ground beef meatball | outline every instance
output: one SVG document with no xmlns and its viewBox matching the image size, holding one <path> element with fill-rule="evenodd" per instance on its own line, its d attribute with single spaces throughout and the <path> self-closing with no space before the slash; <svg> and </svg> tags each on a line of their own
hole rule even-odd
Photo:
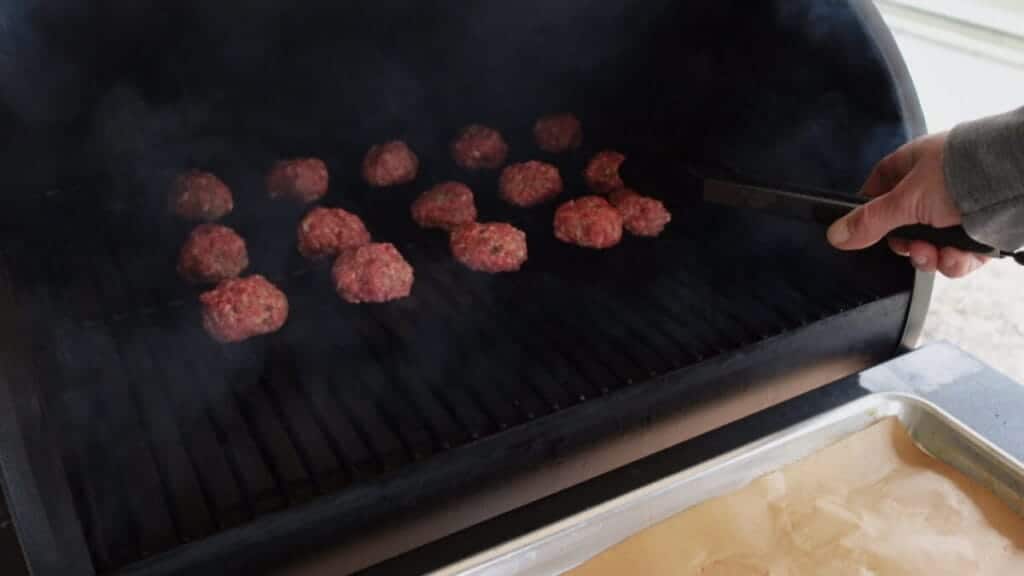
<svg viewBox="0 0 1024 576">
<path fill-rule="evenodd" d="M 248 338 L 273 332 L 279 330 L 287 319 L 289 308 L 286 295 L 261 275 L 254 275 L 246 277 L 226 280 L 213 289 L 200 295 L 203 323 L 206 330 L 215 340 L 225 343 L 239 342 Z"/>
<path fill-rule="evenodd" d="M 301 254 L 312 261 L 335 256 L 345 249 L 357 247 L 369 243 L 371 237 L 364 224 L 358 216 L 340 208 L 331 208 L 317 207 L 310 211 L 301 221 L 297 231 L 298 249 Z"/>
<path fill-rule="evenodd" d="M 625 156 L 619 152 L 611 151 L 602 151 L 591 159 L 584 171 L 584 178 L 589 188 L 594 192 L 600 194 L 608 194 L 625 186 L 619 174 L 619 168 L 625 160 Z"/>
<path fill-rule="evenodd" d="M 232 194 L 227 185 L 216 176 L 208 172 L 196 171 L 190 171 L 176 177 L 172 190 L 170 202 L 171 210 L 182 218 L 191 221 L 204 221 L 211 222 L 222 218 L 233 210 L 233 201 Z"/>
<path fill-rule="evenodd" d="M 620 214 L 605 198 L 597 196 L 586 196 L 565 203 L 557 209 L 554 220 L 554 234 L 560 241 L 584 247 L 598 249 L 605 249 L 616 245 L 622 240 L 623 220 Z"/>
<path fill-rule="evenodd" d="M 227 279 L 237 277 L 249 264 L 245 241 L 229 227 L 213 224 L 201 224 L 193 230 L 181 249 L 177 267 L 180 275 L 191 283 L 217 283 Z"/>
<path fill-rule="evenodd" d="M 451 153 L 456 164 L 464 169 L 473 171 L 484 170 L 493 170 L 501 167 L 505 163 L 508 153 L 508 146 L 500 132 L 492 128 L 477 124 L 473 124 L 462 129 L 451 144 Z"/>
<path fill-rule="evenodd" d="M 623 188 L 610 193 L 609 199 L 622 215 L 624 228 L 633 235 L 647 237 L 657 237 L 671 220 L 671 215 L 662 202 L 652 198 L 643 196 L 631 189 Z"/>
<path fill-rule="evenodd" d="M 364 179 L 371 187 L 389 187 L 408 183 L 413 181 L 417 176 L 419 165 L 418 158 L 405 142 L 396 140 L 371 147 L 363 160 L 362 169 Z"/>
<path fill-rule="evenodd" d="M 315 158 L 299 158 L 279 161 L 272 167 L 266 178 L 266 184 L 269 195 L 273 198 L 288 198 L 303 203 L 312 203 L 323 197 L 328 192 L 328 170 L 326 165 L 322 160 Z"/>
<path fill-rule="evenodd" d="M 531 161 L 523 163 L 509 165 L 502 171 L 499 183 L 500 194 L 503 199 L 512 204 L 523 207 L 529 207 L 539 204 L 556 197 L 563 192 L 563 183 L 557 167 L 547 163 L 536 161 Z"/>
<path fill-rule="evenodd" d="M 418 197 L 411 206 L 412 219 L 423 228 L 437 228 L 447 230 L 452 230 L 460 225 L 474 222 L 477 217 L 473 194 L 469 187 L 459 182 L 445 182 L 435 186 Z"/>
<path fill-rule="evenodd" d="M 574 115 L 566 113 L 546 116 L 536 121 L 533 130 L 534 137 L 538 147 L 542 150 L 549 153 L 562 153 L 577 149 L 581 146 L 583 138 L 581 123 Z"/>
<path fill-rule="evenodd" d="M 366 302 L 381 303 L 406 297 L 410 294 L 414 279 L 414 271 L 410 264 L 406 261 L 392 243 L 373 243 L 343 251 L 336 260 L 332 271 L 335 288 L 341 298 L 350 303 L 361 303 Z"/>
<path fill-rule="evenodd" d="M 527 245 L 525 233 L 511 225 L 504 223 L 471 223 L 459 227 L 450 235 L 450 247 L 454 258 L 472 270 L 490 273 L 495 273 L 517 271 L 527 259 Z"/>
</svg>

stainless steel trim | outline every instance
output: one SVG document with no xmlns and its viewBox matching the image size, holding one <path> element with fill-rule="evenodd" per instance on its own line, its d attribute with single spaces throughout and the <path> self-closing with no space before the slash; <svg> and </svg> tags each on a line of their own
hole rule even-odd
<svg viewBox="0 0 1024 576">
<path fill-rule="evenodd" d="M 935 281 L 935 274 L 916 271 L 915 280 L 904 330 L 901 340 L 902 347 L 909 349 L 916 348 L 920 342 L 928 312 L 930 307 Z"/>
<path fill-rule="evenodd" d="M 1024 465 L 935 405 L 917 396 L 895 393 L 873 395 L 843 406 L 729 453 L 621 496 L 561 521 L 436 572 L 439 576 L 506 576 L 530 574 L 558 574 L 577 566 L 617 543 L 699 503 L 737 490 L 762 476 L 808 456 L 887 417 L 897 417 L 917 444 L 926 452 L 960 470 L 991 490 L 1020 514 L 1024 492 Z"/>
<path fill-rule="evenodd" d="M 872 36 L 892 75 L 897 88 L 904 120 L 906 127 L 908 140 L 927 134 L 927 126 L 918 96 L 907 66 L 897 45 L 891 30 L 883 18 L 878 8 L 872 0 L 853 0 L 851 6 L 863 24 L 863 28 Z M 934 273 L 918 273 L 916 275 L 905 325 L 901 340 L 901 347 L 908 349 L 916 348 L 920 340 L 931 301 L 935 279 Z"/>
</svg>

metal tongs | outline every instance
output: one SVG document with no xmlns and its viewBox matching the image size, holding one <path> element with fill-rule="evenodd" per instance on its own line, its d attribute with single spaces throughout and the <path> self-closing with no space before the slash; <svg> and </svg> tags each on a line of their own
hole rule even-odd
<svg viewBox="0 0 1024 576">
<path fill-rule="evenodd" d="M 785 217 L 816 222 L 828 226 L 851 211 L 867 202 L 865 198 L 839 194 L 834 192 L 814 189 L 800 189 L 788 186 L 784 189 L 764 184 L 738 181 L 732 177 L 710 177 L 693 171 L 703 182 L 703 197 L 706 202 L 773 213 Z M 886 236 L 892 238 L 923 241 L 939 247 L 949 247 L 994 258 L 1012 258 L 1019 264 L 1024 265 L 1024 252 L 1010 252 L 1001 250 L 974 240 L 966 232 L 962 226 L 935 228 L 924 225 L 913 225 L 895 229 Z"/>
</svg>

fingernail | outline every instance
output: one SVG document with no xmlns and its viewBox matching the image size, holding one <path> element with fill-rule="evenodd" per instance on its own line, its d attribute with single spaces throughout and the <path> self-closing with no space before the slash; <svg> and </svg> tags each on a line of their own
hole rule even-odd
<svg viewBox="0 0 1024 576">
<path fill-rule="evenodd" d="M 912 262 L 915 267 L 920 269 L 924 268 L 928 265 L 928 261 L 927 257 L 921 256 L 916 256 L 912 258 Z"/>
<path fill-rule="evenodd" d="M 827 231 L 827 238 L 831 244 L 838 247 L 846 243 L 850 238 L 850 234 L 849 227 L 845 219 L 841 219 L 833 224 Z"/>
<path fill-rule="evenodd" d="M 983 260 L 976 256 L 971 256 L 969 263 L 969 271 L 973 272 L 981 268 L 985 263 Z"/>
</svg>

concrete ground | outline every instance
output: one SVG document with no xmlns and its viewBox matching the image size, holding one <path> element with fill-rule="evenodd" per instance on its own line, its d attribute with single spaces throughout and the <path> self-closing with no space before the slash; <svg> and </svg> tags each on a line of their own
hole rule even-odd
<svg viewBox="0 0 1024 576">
<path fill-rule="evenodd" d="M 960 122 L 1024 106 L 1024 51 L 1021 59 L 993 57 L 991 53 L 945 42 L 892 21 L 896 36 L 915 81 L 931 131 L 945 130 Z M 966 279 L 957 281 L 939 280 L 922 341 L 948 340 L 1024 383 L 1024 289 L 1024 268 L 1010 261 L 1000 261 L 990 265 Z"/>
<path fill-rule="evenodd" d="M 926 325 L 923 341 L 946 340 L 954 343 L 1003 372 L 1024 383 L 1024 305 L 1021 288 L 1024 284 L 1024 267 L 1004 260 L 992 264 L 968 278 L 954 282 L 942 281 L 938 285 Z"/>
</svg>

